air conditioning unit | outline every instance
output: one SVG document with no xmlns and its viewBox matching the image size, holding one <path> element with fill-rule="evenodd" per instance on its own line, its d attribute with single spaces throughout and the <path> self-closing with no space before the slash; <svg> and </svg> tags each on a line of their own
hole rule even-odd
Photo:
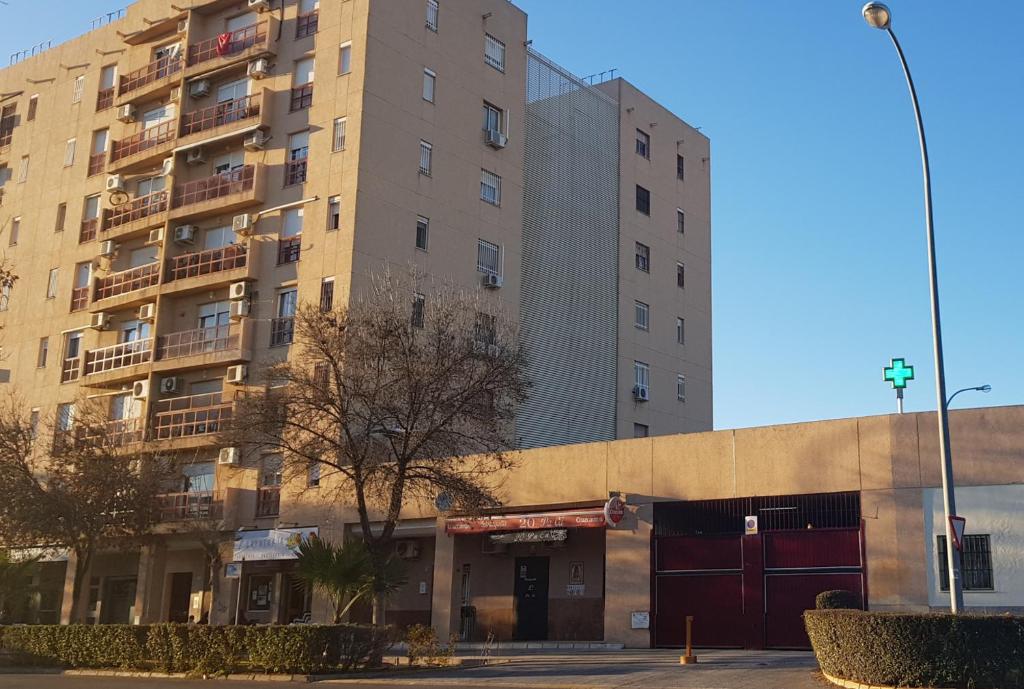
<svg viewBox="0 0 1024 689">
<path fill-rule="evenodd" d="M 495 149 L 501 149 L 506 147 L 508 141 L 506 135 L 499 130 L 487 129 L 485 132 L 485 143 Z"/>
<path fill-rule="evenodd" d="M 229 366 L 226 371 L 225 381 L 230 384 L 242 384 L 247 376 L 247 366 L 243 364 Z"/>
<path fill-rule="evenodd" d="M 90 327 L 96 330 L 105 330 L 109 328 L 111 323 L 111 318 L 109 314 L 104 312 L 97 312 L 92 314 L 90 323 Z"/>
<path fill-rule="evenodd" d="M 229 290 L 229 299 L 236 300 L 242 300 L 249 296 L 250 292 L 250 283 L 245 281 L 230 283 Z"/>
<path fill-rule="evenodd" d="M 228 447 L 219 449 L 218 460 L 218 464 L 223 465 L 239 465 L 241 462 L 241 450 L 237 447 Z"/>
<path fill-rule="evenodd" d="M 176 86 L 171 89 L 169 95 L 169 102 L 175 102 L 180 101 L 181 97 L 181 88 Z"/>
<path fill-rule="evenodd" d="M 176 243 L 189 245 L 194 244 L 196 235 L 198 231 L 197 227 L 193 225 L 183 225 L 174 228 L 174 240 Z"/>
<path fill-rule="evenodd" d="M 249 236 L 252 231 L 254 222 L 253 218 L 254 217 L 247 213 L 234 216 L 232 222 L 232 228 L 235 234 L 242 236 Z"/>
<path fill-rule="evenodd" d="M 211 91 L 211 84 L 209 80 L 205 79 L 201 79 L 191 83 L 189 87 L 189 93 L 192 98 L 203 98 L 209 95 Z"/>
<path fill-rule="evenodd" d="M 263 150 L 265 148 L 267 137 L 266 133 L 261 130 L 256 130 L 245 136 L 243 142 L 243 146 L 246 150 L 255 151 Z"/>
<path fill-rule="evenodd" d="M 485 534 L 481 543 L 481 553 L 487 555 L 500 555 L 506 553 L 508 548 L 507 544 L 494 541 Z"/>
<path fill-rule="evenodd" d="M 244 299 L 231 302 L 229 309 L 229 316 L 232 321 L 238 321 L 249 316 L 251 309 L 250 303 Z"/>
<path fill-rule="evenodd" d="M 400 559 L 407 560 L 414 560 L 419 559 L 421 552 L 421 546 L 419 540 L 402 540 L 395 543 L 395 553 Z"/>
<path fill-rule="evenodd" d="M 185 160 L 188 165 L 198 165 L 205 164 L 207 160 L 206 156 L 206 152 L 204 148 L 200 146 L 188 150 L 185 155 Z"/>
<path fill-rule="evenodd" d="M 145 399 L 149 396 L 150 386 L 150 381 L 146 378 L 145 380 L 135 381 L 132 388 L 132 397 L 138 400 Z"/>
<path fill-rule="evenodd" d="M 261 79 L 269 75 L 270 67 L 269 59 L 263 58 L 259 58 L 249 63 L 247 70 L 247 75 L 255 79 Z"/>
<path fill-rule="evenodd" d="M 649 401 L 649 388 L 645 385 L 638 385 L 633 387 L 633 396 L 635 401 L 640 402 L 645 402 Z"/>
<path fill-rule="evenodd" d="M 116 118 L 120 121 L 126 123 L 136 122 L 137 112 L 135 105 L 129 103 L 121 106 L 117 109 L 117 114 Z"/>
<path fill-rule="evenodd" d="M 483 275 L 482 283 L 484 287 L 495 289 L 499 288 L 503 285 L 503 280 L 501 276 L 493 273 L 487 273 Z"/>
<path fill-rule="evenodd" d="M 188 29 L 188 21 L 183 19 L 178 21 L 177 29 L 177 33 L 185 33 Z"/>
<path fill-rule="evenodd" d="M 172 156 L 165 159 L 162 164 L 161 171 L 161 176 L 166 176 L 171 175 L 174 171 L 175 162 L 175 158 Z"/>
<path fill-rule="evenodd" d="M 125 183 L 124 178 L 120 175 L 115 174 L 107 177 L 105 188 L 106 192 L 125 191 Z"/>
<path fill-rule="evenodd" d="M 180 385 L 180 379 L 176 376 L 169 376 L 161 379 L 160 384 L 160 392 L 163 394 L 172 394 L 178 392 Z"/>
<path fill-rule="evenodd" d="M 157 228 L 150 231 L 148 237 L 148 244 L 158 245 L 163 243 L 164 237 L 164 228 Z"/>
<path fill-rule="evenodd" d="M 142 321 L 151 322 L 155 319 L 156 313 L 156 305 L 153 303 L 148 303 L 140 306 L 137 313 L 138 320 Z"/>
<path fill-rule="evenodd" d="M 100 243 L 99 254 L 100 256 L 109 258 L 114 256 L 117 251 L 118 245 L 112 240 L 105 240 Z"/>
<path fill-rule="evenodd" d="M 248 0 L 248 8 L 251 10 L 257 10 L 261 12 L 270 10 L 270 5 L 269 0 Z"/>
</svg>

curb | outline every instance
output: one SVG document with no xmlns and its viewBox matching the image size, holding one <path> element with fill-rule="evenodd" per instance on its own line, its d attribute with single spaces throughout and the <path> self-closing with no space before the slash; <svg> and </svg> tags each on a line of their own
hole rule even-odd
<svg viewBox="0 0 1024 689">
<path fill-rule="evenodd" d="M 898 689 L 888 685 L 882 685 L 868 684 L 850 680 L 834 677 L 821 670 L 821 675 L 830 682 L 845 689 Z M 914 689 L 905 687 L 901 689 Z"/>
</svg>

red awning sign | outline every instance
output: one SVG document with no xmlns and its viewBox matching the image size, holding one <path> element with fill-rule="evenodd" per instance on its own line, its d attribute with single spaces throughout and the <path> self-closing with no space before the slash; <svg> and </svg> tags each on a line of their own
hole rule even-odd
<svg viewBox="0 0 1024 689">
<path fill-rule="evenodd" d="M 503 531 L 516 531 L 567 528 L 604 528 L 606 524 L 605 510 L 602 506 L 580 510 L 512 515 L 501 515 L 474 517 L 460 517 L 446 519 L 446 534 L 473 534 Z"/>
</svg>

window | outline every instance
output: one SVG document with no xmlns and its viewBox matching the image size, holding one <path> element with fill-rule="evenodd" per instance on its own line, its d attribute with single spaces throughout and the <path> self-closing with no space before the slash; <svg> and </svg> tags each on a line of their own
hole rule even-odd
<svg viewBox="0 0 1024 689">
<path fill-rule="evenodd" d="M 40 410 L 37 408 L 32 408 L 30 412 L 30 421 L 29 426 L 30 434 L 30 438 L 34 440 L 38 437 L 38 429 L 40 418 Z"/>
<path fill-rule="evenodd" d="M 72 430 L 74 424 L 75 414 L 75 403 L 63 403 L 58 405 L 56 418 L 57 424 L 57 430 L 65 432 Z"/>
<path fill-rule="evenodd" d="M 339 53 L 339 75 L 349 74 L 351 70 L 351 60 L 352 52 L 351 43 L 347 43 L 340 46 Z"/>
<path fill-rule="evenodd" d="M 498 70 L 503 72 L 505 68 L 505 44 L 489 34 L 485 34 L 484 57 L 487 64 Z"/>
<path fill-rule="evenodd" d="M 306 58 L 295 62 L 293 81 L 293 86 L 291 92 L 290 111 L 294 112 L 311 107 L 313 96 L 313 84 L 315 73 L 315 62 L 313 58 Z"/>
<path fill-rule="evenodd" d="M 649 426 L 645 424 L 637 423 L 633 423 L 633 438 L 644 438 L 649 437 Z"/>
<path fill-rule="evenodd" d="M 331 196 L 328 200 L 327 230 L 332 231 L 340 229 L 341 196 Z"/>
<path fill-rule="evenodd" d="M 483 105 L 483 129 L 486 131 L 493 131 L 502 132 L 503 110 L 486 102 Z"/>
<path fill-rule="evenodd" d="M 650 135 L 639 129 L 636 129 L 636 153 L 642 157 L 649 160 L 650 158 Z"/>
<path fill-rule="evenodd" d="M 293 340 L 294 328 L 294 318 L 297 307 L 297 289 L 284 289 L 278 293 L 277 300 L 276 316 L 271 323 L 271 347 L 290 344 Z"/>
<path fill-rule="evenodd" d="M 307 470 L 307 487 L 319 487 L 321 480 L 321 463 L 313 461 L 309 463 Z"/>
<path fill-rule="evenodd" d="M 318 29 L 318 17 L 319 0 L 300 0 L 296 22 L 296 38 L 298 39 L 314 35 Z"/>
<path fill-rule="evenodd" d="M 681 155 L 677 155 L 677 161 L 676 172 L 678 180 L 684 180 L 684 167 L 685 169 L 684 161 L 684 157 Z"/>
<path fill-rule="evenodd" d="M 474 341 L 485 348 L 496 344 L 497 340 L 497 324 L 496 317 L 490 314 L 482 313 L 477 312 L 474 328 Z"/>
<path fill-rule="evenodd" d="M 685 321 L 683 317 L 677 317 L 676 322 L 676 329 L 677 343 L 681 345 L 685 344 Z"/>
<path fill-rule="evenodd" d="M 649 387 L 650 369 L 648 364 L 640 361 L 634 361 L 634 385 L 638 388 L 646 389 Z"/>
<path fill-rule="evenodd" d="M 438 0 L 427 0 L 426 7 L 426 27 L 434 32 L 438 32 L 439 6 Z"/>
<path fill-rule="evenodd" d="M 114 98 L 116 75 L 116 65 L 105 65 L 101 70 L 97 97 L 96 110 L 100 111 L 112 106 L 114 102 Z"/>
<path fill-rule="evenodd" d="M 501 199 L 501 176 L 485 170 L 481 170 L 481 199 L 493 205 L 500 205 Z"/>
<path fill-rule="evenodd" d="M 964 590 L 994 590 L 993 567 L 992 565 L 990 535 L 965 535 L 961 557 L 961 573 Z M 938 565 L 940 589 L 944 591 L 949 591 L 949 577 L 947 561 L 947 544 L 945 535 L 937 535 L 937 545 Z"/>
<path fill-rule="evenodd" d="M 285 170 L 285 186 L 289 186 L 303 183 L 307 180 L 309 144 L 309 131 L 304 131 L 290 135 L 288 145 L 288 159 Z"/>
<path fill-rule="evenodd" d="M 645 331 L 649 330 L 649 322 L 650 308 L 648 304 L 639 301 L 635 301 L 635 327 Z"/>
<path fill-rule="evenodd" d="M 64 166 L 67 167 L 72 166 L 74 163 L 76 147 L 76 138 L 67 139 L 64 157 Z"/>
<path fill-rule="evenodd" d="M 29 170 L 30 157 L 27 155 L 21 157 L 18 176 L 18 182 L 23 183 L 27 181 Z"/>
<path fill-rule="evenodd" d="M 255 574 L 248 576 L 247 599 L 247 612 L 265 612 L 271 610 L 275 575 L 269 574 Z M 275 506 L 274 508 L 257 506 L 257 517 L 264 516 L 272 516 L 277 514 L 279 507 Z"/>
<path fill-rule="evenodd" d="M 39 344 L 37 358 L 37 368 L 45 368 L 47 363 L 49 341 L 47 336 L 40 339 Z"/>
<path fill-rule="evenodd" d="M 320 294 L 320 310 L 323 312 L 329 312 L 333 309 L 334 289 L 335 280 L 334 277 L 327 277 L 322 279 Z"/>
<path fill-rule="evenodd" d="M 685 390 L 685 376 L 682 374 L 677 374 L 677 390 L 676 392 L 678 401 L 685 402 L 686 397 Z"/>
<path fill-rule="evenodd" d="M 650 192 L 645 188 L 638 185 L 636 187 L 636 210 L 645 215 L 650 216 Z"/>
<path fill-rule="evenodd" d="M 11 283 L 5 281 L 0 287 L 0 311 L 7 311 L 9 307 L 10 298 L 12 287 Z"/>
<path fill-rule="evenodd" d="M 436 73 L 429 69 L 424 69 L 422 98 L 426 101 L 433 103 L 435 98 L 436 78 Z"/>
<path fill-rule="evenodd" d="M 60 203 L 57 208 L 57 211 L 55 223 L 55 232 L 62 232 L 65 228 L 67 205 L 66 203 Z"/>
<path fill-rule="evenodd" d="M 685 266 L 681 263 L 677 263 L 677 287 L 681 288 L 685 288 Z"/>
<path fill-rule="evenodd" d="M 282 215 L 282 226 L 279 237 L 278 256 L 278 265 L 297 262 L 300 258 L 301 246 L 301 236 L 303 228 L 304 214 L 304 208 L 292 208 L 284 211 Z"/>
<path fill-rule="evenodd" d="M 14 217 L 11 222 L 11 227 L 9 237 L 9 246 L 15 246 L 18 244 L 20 232 L 21 218 L 19 217 Z"/>
<path fill-rule="evenodd" d="M 49 273 L 46 295 L 46 299 L 52 299 L 56 297 L 58 284 L 59 268 L 52 268 Z"/>
<path fill-rule="evenodd" d="M 677 232 L 684 235 L 685 229 L 685 214 L 683 210 L 677 208 Z"/>
<path fill-rule="evenodd" d="M 428 251 L 429 233 L 429 219 L 422 216 L 418 216 L 416 222 L 416 227 L 415 244 L 416 248 L 424 251 Z"/>
<path fill-rule="evenodd" d="M 333 152 L 338 152 L 344 150 L 346 146 L 347 119 L 344 117 L 340 117 L 333 120 L 332 149 Z"/>
<path fill-rule="evenodd" d="M 413 327 L 420 328 L 424 328 L 425 308 L 425 295 L 418 293 L 413 294 L 412 306 L 411 323 Z"/>
<path fill-rule="evenodd" d="M 72 103 L 80 103 L 84 92 L 85 75 L 81 75 L 75 78 L 73 86 Z"/>
<path fill-rule="evenodd" d="M 477 272 L 493 275 L 501 275 L 501 250 L 499 246 L 479 238 L 478 245 Z"/>
<path fill-rule="evenodd" d="M 38 94 L 30 96 L 28 107 L 27 117 L 27 121 L 34 121 L 36 117 L 38 104 Z"/>
<path fill-rule="evenodd" d="M 644 272 L 650 272 L 650 250 L 647 245 L 637 242 L 635 245 L 635 268 Z"/>
<path fill-rule="evenodd" d="M 432 145 L 428 142 L 421 140 L 420 143 L 420 155 L 419 170 L 420 174 L 429 175 L 431 174 L 432 166 Z"/>
</svg>

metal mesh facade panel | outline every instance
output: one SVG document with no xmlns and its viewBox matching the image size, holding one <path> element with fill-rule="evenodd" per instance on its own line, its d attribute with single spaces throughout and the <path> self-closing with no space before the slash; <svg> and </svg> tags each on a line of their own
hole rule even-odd
<svg viewBox="0 0 1024 689">
<path fill-rule="evenodd" d="M 618 176 L 618 106 L 611 98 L 582 82 L 532 50 L 528 56 L 524 186 L 521 309 L 523 335 L 529 358 L 528 373 L 535 386 L 519 414 L 517 432 L 523 448 L 614 439 L 616 432 L 617 283 L 619 219 Z"/>
</svg>

